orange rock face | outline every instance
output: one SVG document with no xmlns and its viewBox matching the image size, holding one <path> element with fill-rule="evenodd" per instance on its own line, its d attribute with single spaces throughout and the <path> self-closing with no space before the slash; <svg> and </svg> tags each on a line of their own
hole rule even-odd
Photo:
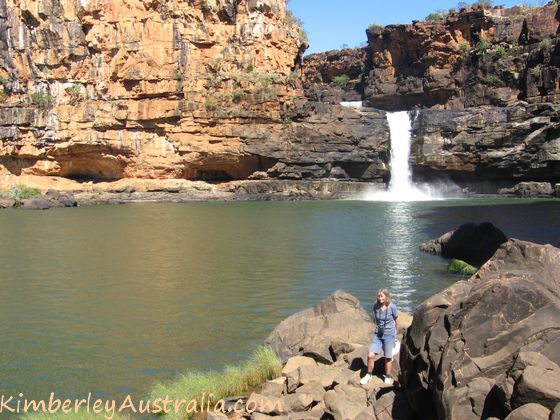
<svg viewBox="0 0 560 420">
<path fill-rule="evenodd" d="M 76 179 L 114 180 L 129 177 L 145 178 L 230 179 L 246 178 L 255 171 L 268 169 L 267 163 L 245 151 L 245 139 L 258 133 L 270 135 L 282 127 L 280 113 L 301 94 L 292 71 L 303 43 L 297 25 L 291 23 L 282 0 L 0 0 L 0 79 L 4 92 L 0 98 L 0 173 L 6 176 L 58 176 Z"/>
</svg>

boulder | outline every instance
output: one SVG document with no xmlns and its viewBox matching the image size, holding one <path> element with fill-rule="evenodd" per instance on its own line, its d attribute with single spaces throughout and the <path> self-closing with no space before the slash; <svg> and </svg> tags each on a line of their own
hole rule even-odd
<svg viewBox="0 0 560 420">
<path fill-rule="evenodd" d="M 560 420 L 560 402 L 558 402 L 555 407 L 550 416 L 550 420 Z"/>
<path fill-rule="evenodd" d="M 531 356 L 518 356 L 523 352 L 539 352 L 556 365 L 560 362 L 560 249 L 547 245 L 542 245 L 511 239 L 502 245 L 490 260 L 468 281 L 460 281 L 422 303 L 415 311 L 412 325 L 407 333 L 405 345 L 401 353 L 402 383 L 410 403 L 415 411 L 425 417 L 454 418 L 468 419 L 493 416 L 503 418 L 508 413 L 507 400 L 510 391 L 512 407 L 524 403 L 552 401 L 555 387 L 547 395 L 535 384 L 534 375 L 538 372 L 526 366 Z M 506 383 L 509 377 L 511 387 L 503 386 L 499 393 L 500 384 Z M 521 379 L 527 371 L 527 377 L 516 382 L 511 374 Z M 547 373 L 552 382 L 555 374 Z M 540 394 L 534 393 L 538 389 Z"/>
<path fill-rule="evenodd" d="M 252 393 L 248 399 L 245 408 L 248 412 L 252 413 L 257 412 L 262 414 L 273 415 L 278 415 L 285 414 L 291 409 L 287 405 L 283 398 L 279 398 L 271 396 L 256 393 Z"/>
<path fill-rule="evenodd" d="M 296 391 L 296 394 L 305 394 L 311 397 L 314 402 L 319 402 L 323 401 L 323 397 L 326 391 L 322 384 L 318 381 L 313 381 L 299 387 Z"/>
<path fill-rule="evenodd" d="M 293 371 L 297 370 L 300 366 L 317 366 L 317 362 L 313 359 L 309 357 L 303 356 L 294 356 L 289 359 L 284 366 L 282 370 L 282 374 L 286 374 Z"/>
<path fill-rule="evenodd" d="M 524 197 L 548 197 L 554 195 L 554 190 L 551 184 L 547 182 L 522 182 L 515 185 L 514 190 L 514 194 Z"/>
<path fill-rule="evenodd" d="M 332 390 L 327 391 L 324 397 L 324 401 L 328 412 L 333 416 L 335 420 L 341 420 L 354 419 L 363 411 L 367 408 L 367 400 L 365 391 L 362 389 L 348 385 L 338 385 Z"/>
<path fill-rule="evenodd" d="M 456 230 L 448 232 L 438 238 L 428 241 L 420 246 L 420 250 L 450 258 L 462 260 L 474 265 L 479 265 L 487 261 L 496 251 L 500 245 L 507 241 L 507 236 L 499 229 L 492 224 L 487 222 L 478 225 L 471 223 L 467 223 L 462 225 Z"/>
<path fill-rule="evenodd" d="M 361 308 L 357 299 L 351 295 L 341 291 L 337 291 L 314 307 L 295 314 L 281 322 L 274 330 L 265 341 L 265 345 L 271 347 L 282 361 L 286 362 L 289 358 L 298 355 L 306 355 L 324 363 L 333 363 L 336 359 L 332 349 L 336 342 L 337 349 L 343 343 L 350 345 L 370 343 L 373 332 L 373 323 L 365 310 Z"/>
<path fill-rule="evenodd" d="M 10 208 L 14 206 L 15 202 L 15 200 L 8 198 L 0 198 L 0 208 Z"/>
<path fill-rule="evenodd" d="M 54 206 L 52 204 L 50 201 L 43 198 L 32 198 L 30 199 L 26 199 L 22 200 L 19 206 L 20 208 L 24 209 L 41 210 L 45 210 L 50 208 Z"/>
<path fill-rule="evenodd" d="M 280 397 L 287 392 L 287 388 L 286 384 L 287 380 L 285 377 L 281 377 L 271 380 L 267 381 L 261 385 L 260 394 L 268 396 Z"/>
<path fill-rule="evenodd" d="M 539 366 L 528 366 L 523 372 L 520 378 L 515 385 L 511 401 L 514 406 L 520 406 L 526 403 L 535 402 L 552 410 L 560 400 L 560 368 L 556 365 L 555 369 L 551 369 Z"/>
<path fill-rule="evenodd" d="M 504 420 L 549 420 L 550 410 L 538 404 L 534 403 L 530 403 L 522 406 L 516 409 L 509 414 Z"/>
</svg>

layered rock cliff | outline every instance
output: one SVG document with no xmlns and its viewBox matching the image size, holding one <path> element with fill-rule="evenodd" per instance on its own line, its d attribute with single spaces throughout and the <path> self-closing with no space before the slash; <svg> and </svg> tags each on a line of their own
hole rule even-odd
<svg viewBox="0 0 560 420">
<path fill-rule="evenodd" d="M 520 100 L 531 102 L 560 102 L 560 45 L 557 35 L 560 27 L 558 5 L 551 3 L 543 7 L 485 8 L 469 7 L 432 21 L 382 27 L 372 24 L 366 31 L 368 42 L 367 47 L 311 55 L 305 58 L 305 86 L 309 89 L 319 83 L 331 83 L 337 76 L 346 75 L 351 80 L 343 87 L 346 95 L 351 91 L 361 94 L 361 98 L 370 106 L 388 110 L 402 110 L 416 108 L 458 109 L 483 105 L 508 106 Z"/>
<path fill-rule="evenodd" d="M 379 145 L 387 136 L 384 130 L 372 140 L 371 133 L 356 133 L 356 123 L 362 118 L 357 113 L 335 130 L 332 123 L 344 117 L 339 110 L 322 109 L 303 100 L 296 70 L 306 43 L 300 29 L 287 12 L 283 0 L 216 0 L 212 1 L 122 0 L 30 0 L 24 1 L 0 0 L 0 79 L 3 86 L 0 108 L 0 170 L 6 180 L 18 176 L 55 176 L 81 180 L 115 180 L 123 178 L 174 178 L 218 181 L 245 178 L 269 170 L 273 177 L 300 178 L 323 175 L 335 166 L 340 174 L 345 174 L 345 163 L 358 162 L 358 169 L 352 168 L 349 172 L 362 172 L 379 159 Z M 365 117 L 366 124 L 378 118 L 383 129 L 383 113 Z M 297 120 L 306 120 L 306 124 L 292 125 Z"/>
<path fill-rule="evenodd" d="M 486 8 L 470 7 L 429 22 L 415 22 L 409 25 L 371 26 L 367 29 L 368 47 L 330 52 L 306 57 L 304 64 L 304 83 L 308 97 L 315 97 L 322 85 L 322 98 L 331 102 L 360 99 L 370 106 L 387 110 L 419 110 L 414 114 L 411 161 L 416 179 L 429 181 L 442 176 L 480 192 L 494 192 L 522 181 L 543 181 L 552 185 L 560 181 L 559 126 L 560 96 L 560 12 L 557 4 L 552 2 L 543 7 Z"/>
</svg>

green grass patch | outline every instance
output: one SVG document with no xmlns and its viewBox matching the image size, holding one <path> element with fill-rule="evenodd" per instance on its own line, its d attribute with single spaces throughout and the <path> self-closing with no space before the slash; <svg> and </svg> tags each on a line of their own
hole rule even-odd
<svg viewBox="0 0 560 420">
<path fill-rule="evenodd" d="M 256 350 L 250 359 L 239 366 L 226 366 L 222 371 L 200 372 L 190 372 L 171 382 L 157 384 L 152 390 L 149 398 L 153 400 L 168 397 L 176 401 L 181 400 L 200 400 L 204 392 L 205 401 L 210 401 L 211 408 L 221 399 L 233 396 L 247 395 L 258 385 L 267 380 L 280 376 L 282 366 L 280 361 L 271 349 L 262 347 Z M 187 413 L 171 413 L 165 418 L 174 419 L 188 418 Z"/>
<path fill-rule="evenodd" d="M 478 269 L 461 260 L 456 259 L 452 259 L 448 266 L 448 272 L 452 274 L 457 274 L 467 276 L 471 276 L 475 274 L 478 270 Z"/>
</svg>

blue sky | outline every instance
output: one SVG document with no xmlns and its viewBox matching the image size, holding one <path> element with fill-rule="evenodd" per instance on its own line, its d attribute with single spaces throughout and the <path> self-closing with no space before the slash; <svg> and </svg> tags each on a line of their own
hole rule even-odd
<svg viewBox="0 0 560 420">
<path fill-rule="evenodd" d="M 288 7 L 295 16 L 303 20 L 305 29 L 308 35 L 310 47 L 306 52 L 306 54 L 341 48 L 345 44 L 350 47 L 355 47 L 366 41 L 365 29 L 372 23 L 383 25 L 398 23 L 410 23 L 414 20 L 422 20 L 429 14 L 440 9 L 446 10 L 457 6 L 458 1 L 436 0 L 427 1 L 423 0 L 317 0 L 289 0 Z M 493 2 L 508 7 L 521 4 L 528 5 L 540 5 L 546 2 L 542 0 L 505 0 Z"/>
</svg>

